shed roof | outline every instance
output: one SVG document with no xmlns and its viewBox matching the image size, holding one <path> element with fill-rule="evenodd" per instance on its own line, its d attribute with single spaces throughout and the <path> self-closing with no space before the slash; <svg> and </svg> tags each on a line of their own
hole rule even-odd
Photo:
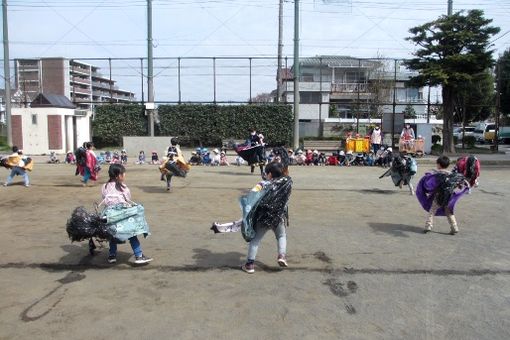
<svg viewBox="0 0 510 340">
<path fill-rule="evenodd" d="M 33 101 L 32 100 L 31 106 L 32 108 L 43 107 L 66 108 L 71 109 L 75 109 L 76 107 L 66 96 L 62 95 L 49 94 L 39 93 Z"/>
</svg>

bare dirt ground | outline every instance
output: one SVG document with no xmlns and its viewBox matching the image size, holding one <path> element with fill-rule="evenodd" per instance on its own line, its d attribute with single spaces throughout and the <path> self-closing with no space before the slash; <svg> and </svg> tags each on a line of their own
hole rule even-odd
<svg viewBox="0 0 510 340">
<path fill-rule="evenodd" d="M 229 221 L 239 217 L 238 196 L 257 182 L 258 177 L 249 173 L 248 167 L 194 167 L 186 179 L 175 178 L 173 193 L 166 193 L 155 166 L 128 165 L 127 180 L 134 200 L 144 204 L 153 235 L 142 242 L 144 252 L 156 259 L 145 267 L 135 267 L 129 245 L 120 245 L 117 265 L 106 264 L 107 249 L 100 249 L 94 257 L 89 256 L 86 243 L 70 243 L 65 232 L 65 223 L 74 207 L 81 205 L 88 207 L 100 199 L 100 184 L 105 182 L 106 168 L 95 187 L 82 188 L 73 166 L 36 164 L 29 188 L 22 187 L 19 176 L 15 185 L 0 189 L 1 230 L 0 251 L 0 339 L 371 339 L 510 339 L 510 248 L 508 200 L 510 193 L 509 168 L 483 168 L 480 188 L 461 200 L 456 211 L 460 232 L 457 236 L 446 235 L 449 229 L 445 218 L 437 218 L 434 233 L 422 234 L 425 213 L 408 193 L 393 186 L 389 178 L 377 179 L 385 170 L 377 168 L 292 167 L 290 171 L 295 183 L 291 198 L 288 237 L 289 269 L 282 270 L 277 266 L 275 238 L 268 233 L 260 248 L 254 275 L 239 271 L 248 247 L 239 233 L 215 235 L 209 230 L 212 220 Z M 4 180 L 8 173 L 2 169 L 0 174 Z M 422 166 L 417 178 L 427 169 Z"/>
</svg>

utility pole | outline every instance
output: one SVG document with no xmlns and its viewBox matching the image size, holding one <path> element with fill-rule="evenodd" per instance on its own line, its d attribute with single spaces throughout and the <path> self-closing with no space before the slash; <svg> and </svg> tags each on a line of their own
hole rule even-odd
<svg viewBox="0 0 510 340">
<path fill-rule="evenodd" d="M 448 10 L 447 15 L 450 16 L 454 13 L 452 13 L 453 11 L 453 0 L 448 0 Z"/>
<path fill-rule="evenodd" d="M 496 89 L 497 90 L 496 97 L 496 114 L 495 127 L 494 146 L 494 150 L 497 152 L 499 149 L 498 135 L 499 135 L 500 116 L 501 96 L 501 64 L 499 60 L 498 60 L 496 64 L 496 74 L 497 78 Z"/>
<path fill-rule="evenodd" d="M 299 0 L 295 0 L 294 23 L 294 136 L 293 145 L 296 150 L 299 146 L 299 108 L 300 102 L 299 87 L 299 78 L 300 74 L 299 69 Z"/>
<path fill-rule="evenodd" d="M 4 69 L 5 91 L 5 113 L 6 117 L 7 137 L 7 144 L 12 147 L 12 134 L 11 111 L 11 95 L 10 78 L 9 55 L 9 43 L 8 32 L 7 9 L 7 0 L 2 0 L 3 26 L 3 37 L 4 59 Z"/>
<path fill-rule="evenodd" d="M 154 108 L 155 110 L 154 101 L 153 76 L 153 50 L 152 27 L 152 0 L 147 0 L 147 28 L 148 58 L 148 70 L 147 74 L 148 80 L 148 99 L 146 105 L 146 110 L 149 117 L 149 122 L 150 136 L 153 137 L 154 135 Z"/>
<path fill-rule="evenodd" d="M 278 43 L 278 52 L 277 64 L 278 62 L 277 71 L 277 95 L 276 102 L 279 103 L 282 97 L 282 87 L 283 83 L 282 78 L 282 65 L 283 33 L 283 0 L 279 0 L 279 20 Z"/>
</svg>

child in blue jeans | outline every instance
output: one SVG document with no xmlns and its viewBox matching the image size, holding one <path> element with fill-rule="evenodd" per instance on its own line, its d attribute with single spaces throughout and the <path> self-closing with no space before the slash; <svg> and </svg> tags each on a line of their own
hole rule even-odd
<svg viewBox="0 0 510 340">
<path fill-rule="evenodd" d="M 251 191 L 258 191 L 265 189 L 271 191 L 265 196 L 269 199 L 262 198 L 257 208 L 254 228 L 256 233 L 254 238 L 250 241 L 246 263 L 242 266 L 242 270 L 248 273 L 255 273 L 255 268 L 254 263 L 260 242 L 264 236 L 269 230 L 273 231 L 277 240 L 278 254 L 277 263 L 282 267 L 287 267 L 288 265 L 286 258 L 286 247 L 287 243 L 286 236 L 286 226 L 288 222 L 287 213 L 288 200 L 290 195 L 292 182 L 291 178 L 283 175 L 283 164 L 274 162 L 268 164 L 265 169 L 266 180 L 258 183 Z"/>
<path fill-rule="evenodd" d="M 125 174 L 126 171 L 124 166 L 120 164 L 111 164 L 108 172 L 109 176 L 109 181 L 102 187 L 102 196 L 104 204 L 108 207 L 120 204 L 131 204 L 131 196 L 129 188 L 124 184 Z M 152 258 L 144 256 L 140 243 L 136 235 L 128 239 L 129 241 L 135 256 L 135 264 L 145 264 L 153 260 Z M 117 239 L 111 239 L 110 244 L 108 263 L 116 263 L 117 245 Z"/>
</svg>

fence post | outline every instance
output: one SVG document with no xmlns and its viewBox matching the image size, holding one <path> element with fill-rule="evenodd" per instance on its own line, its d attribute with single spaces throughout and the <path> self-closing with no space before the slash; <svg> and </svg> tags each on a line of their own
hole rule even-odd
<svg viewBox="0 0 510 340">
<path fill-rule="evenodd" d="M 182 97 L 181 96 L 181 57 L 178 57 L 178 103 L 181 104 Z"/>
</svg>

